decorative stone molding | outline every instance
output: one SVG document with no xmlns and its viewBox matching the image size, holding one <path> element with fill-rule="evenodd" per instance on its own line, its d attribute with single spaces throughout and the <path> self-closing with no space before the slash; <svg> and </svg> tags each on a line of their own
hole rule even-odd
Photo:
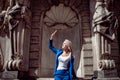
<svg viewBox="0 0 120 80">
<path fill-rule="evenodd" d="M 71 28 L 77 25 L 78 23 L 78 18 L 76 12 L 71 9 L 71 8 L 64 5 L 64 4 L 60 4 L 57 6 L 52 6 L 50 10 L 46 12 L 44 20 L 44 23 L 49 27 L 56 29 L 62 29 Z"/>
<path fill-rule="evenodd" d="M 15 71 L 20 70 L 18 71 L 22 70 L 22 65 L 23 67 L 22 63 L 23 65 L 23 61 L 19 59 L 17 60 L 12 60 L 8 61 L 6 68 L 8 71 Z"/>
<path fill-rule="evenodd" d="M 115 61 L 113 60 L 109 60 L 105 59 L 107 60 L 100 60 L 99 66 L 101 70 L 110 70 L 115 69 Z"/>
<path fill-rule="evenodd" d="M 115 61 L 112 59 L 110 54 L 109 53 L 105 53 L 101 55 L 101 59 L 99 63 L 99 66 L 101 70 L 108 70 L 115 69 Z"/>
</svg>

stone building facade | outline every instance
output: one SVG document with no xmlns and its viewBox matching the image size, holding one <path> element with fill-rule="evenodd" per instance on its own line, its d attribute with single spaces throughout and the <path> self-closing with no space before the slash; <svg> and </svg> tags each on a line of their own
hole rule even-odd
<svg viewBox="0 0 120 80">
<path fill-rule="evenodd" d="M 91 79 L 93 78 L 103 80 L 103 78 L 109 80 L 109 78 L 116 78 L 112 80 L 119 80 L 120 74 L 120 29 L 119 25 L 120 21 L 120 12 L 119 8 L 120 2 L 119 0 L 0 0 L 0 37 L 0 76 L 1 80 L 38 80 L 53 80 L 54 59 L 54 55 L 48 48 L 48 42 L 50 35 L 54 30 L 58 29 L 58 32 L 55 37 L 54 44 L 57 48 L 61 48 L 62 41 L 67 38 L 72 41 L 73 45 L 73 50 L 75 57 L 75 70 L 76 74 L 79 79 Z M 107 24 L 112 24 L 113 28 L 112 26 Z M 109 33 L 106 33 L 108 29 Z M 115 37 L 111 36 L 115 34 Z M 113 31 L 111 34 L 111 29 Z M 111 14 L 114 13 L 114 16 Z M 109 9 L 109 5 L 111 6 Z"/>
</svg>

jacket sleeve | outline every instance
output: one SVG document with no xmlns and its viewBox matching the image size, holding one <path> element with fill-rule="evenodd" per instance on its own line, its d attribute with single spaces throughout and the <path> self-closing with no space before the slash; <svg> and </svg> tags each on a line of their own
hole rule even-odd
<svg viewBox="0 0 120 80">
<path fill-rule="evenodd" d="M 58 50 L 59 49 L 56 49 L 53 45 L 53 40 L 49 40 L 49 49 L 50 49 L 56 54 Z"/>
</svg>

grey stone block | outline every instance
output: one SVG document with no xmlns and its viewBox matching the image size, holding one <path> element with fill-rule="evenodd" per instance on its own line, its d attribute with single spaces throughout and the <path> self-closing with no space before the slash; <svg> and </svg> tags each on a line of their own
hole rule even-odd
<svg viewBox="0 0 120 80">
<path fill-rule="evenodd" d="M 17 79 L 18 77 L 18 71 L 3 71 L 5 72 L 0 73 L 0 78 L 3 79 Z"/>
<path fill-rule="evenodd" d="M 117 74 L 117 70 L 104 70 L 100 71 L 96 71 L 94 72 L 94 76 L 98 78 L 104 78 L 117 77 L 118 75 Z"/>
<path fill-rule="evenodd" d="M 120 78 L 98 78 L 96 79 L 92 79 L 95 80 L 120 80 Z"/>
<path fill-rule="evenodd" d="M 94 78 L 91 80 L 120 80 L 120 79 L 117 74 L 117 70 L 103 70 L 101 71 L 95 71 L 94 74 Z"/>
</svg>

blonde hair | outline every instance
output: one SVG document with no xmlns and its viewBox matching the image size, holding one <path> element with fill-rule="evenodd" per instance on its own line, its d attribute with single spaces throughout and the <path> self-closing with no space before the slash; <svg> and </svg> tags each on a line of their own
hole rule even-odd
<svg viewBox="0 0 120 80">
<path fill-rule="evenodd" d="M 72 42 L 70 40 L 66 39 L 63 41 L 67 43 L 65 44 L 71 48 L 72 46 Z"/>
</svg>

